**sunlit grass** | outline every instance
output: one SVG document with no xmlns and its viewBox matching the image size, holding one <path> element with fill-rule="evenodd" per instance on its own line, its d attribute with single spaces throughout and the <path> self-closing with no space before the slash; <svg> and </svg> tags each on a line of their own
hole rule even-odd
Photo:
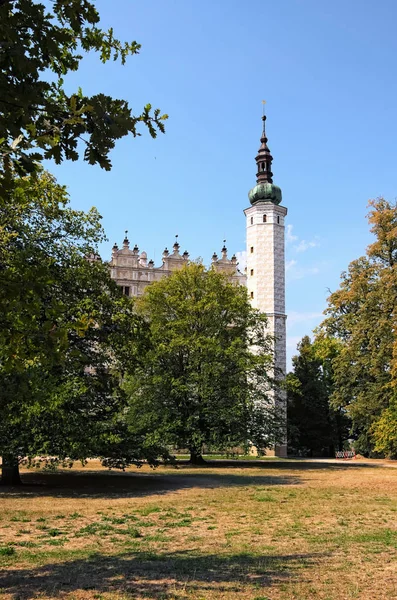
<svg viewBox="0 0 397 600">
<path fill-rule="evenodd" d="M 397 470 L 346 464 L 281 463 L 264 461 L 256 467 L 189 467 L 130 470 L 126 474 L 108 473 L 92 461 L 87 468 L 54 474 L 24 473 L 28 486 L 0 491 L 0 594 L 3 599 L 28 598 L 77 600 L 86 599 L 123 600 L 127 599 L 186 600 L 256 600 L 266 598 L 273 600 L 335 600 L 352 598 L 378 600 L 397 597 Z"/>
</svg>

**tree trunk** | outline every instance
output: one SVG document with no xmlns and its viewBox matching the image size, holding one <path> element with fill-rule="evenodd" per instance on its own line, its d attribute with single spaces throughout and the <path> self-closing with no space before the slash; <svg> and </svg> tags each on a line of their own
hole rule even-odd
<svg viewBox="0 0 397 600">
<path fill-rule="evenodd" d="M 202 465 L 207 464 L 206 462 L 203 458 L 200 451 L 197 451 L 197 449 L 192 449 L 191 447 L 190 452 L 190 458 L 189 462 L 194 465 Z"/>
<path fill-rule="evenodd" d="M 6 455 L 2 457 L 2 472 L 1 485 L 19 485 L 22 483 L 20 478 L 19 469 L 18 459 L 15 457 Z"/>
</svg>

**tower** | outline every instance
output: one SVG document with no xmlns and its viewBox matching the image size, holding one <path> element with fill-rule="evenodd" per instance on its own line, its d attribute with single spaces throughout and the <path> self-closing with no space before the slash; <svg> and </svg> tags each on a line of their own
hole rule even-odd
<svg viewBox="0 0 397 600">
<path fill-rule="evenodd" d="M 285 302 L 285 257 L 284 220 L 288 210 L 281 205 L 282 196 L 281 189 L 273 183 L 272 162 L 273 158 L 268 147 L 265 126 L 267 116 L 263 115 L 263 125 L 260 148 L 256 157 L 257 171 L 256 177 L 257 183 L 248 194 L 251 206 L 243 211 L 246 217 L 247 263 L 247 289 L 252 305 L 268 316 L 268 329 L 275 339 L 274 349 L 275 355 L 275 378 L 284 378 L 286 371 L 286 325 Z M 277 390 L 275 400 L 286 413 L 286 401 L 285 392 Z M 276 456 L 286 456 L 287 449 L 286 443 L 275 447 Z"/>
</svg>

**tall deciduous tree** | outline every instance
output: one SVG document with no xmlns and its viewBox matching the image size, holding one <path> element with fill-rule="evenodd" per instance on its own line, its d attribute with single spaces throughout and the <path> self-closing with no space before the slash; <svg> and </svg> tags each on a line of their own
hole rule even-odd
<svg viewBox="0 0 397 600">
<path fill-rule="evenodd" d="M 369 222 L 372 226 L 371 230 L 376 239 L 367 249 L 366 255 L 352 262 L 347 272 L 343 273 L 340 288 L 329 297 L 328 316 L 322 325 L 323 331 L 341 341 L 341 350 L 333 360 L 334 380 L 333 403 L 346 408 L 353 421 L 353 432 L 357 439 L 356 446 L 359 451 L 367 455 L 377 451 L 394 455 L 396 446 L 395 408 L 396 404 L 397 358 L 397 205 L 381 198 L 370 201 Z"/>
<path fill-rule="evenodd" d="M 321 365 L 321 379 L 325 395 L 327 399 L 329 415 L 332 425 L 333 445 L 340 451 L 344 449 L 347 442 L 351 436 L 351 420 L 348 415 L 345 407 L 338 404 L 333 400 L 333 396 L 335 389 L 334 362 L 338 356 L 341 350 L 341 341 L 335 338 L 324 335 L 323 329 L 319 328 L 314 331 L 315 335 L 313 345 L 314 355 Z"/>
<path fill-rule="evenodd" d="M 103 64 L 111 59 L 124 63 L 128 55 L 139 53 L 138 42 L 122 43 L 114 37 L 113 30 L 103 31 L 99 26 L 99 14 L 90 0 L 50 0 L 45 4 L 32 0 L 0 0 L 0 381 L 0 453 L 3 459 L 3 479 L 18 481 L 18 457 L 44 452 L 58 456 L 84 457 L 92 452 L 119 466 L 142 457 L 140 441 L 126 443 L 126 426 L 118 411 L 123 396 L 114 373 L 133 363 L 121 332 L 135 336 L 137 321 L 131 304 L 119 296 L 105 266 L 94 260 L 87 260 L 103 237 L 97 212 L 93 209 L 87 214 L 69 209 L 64 191 L 47 173 L 40 173 L 41 159 L 76 160 L 82 155 L 88 163 L 111 169 L 109 154 L 118 139 L 128 134 L 139 135 L 139 124 L 145 125 L 153 137 L 163 129 L 166 116 L 146 105 L 140 114 L 134 115 L 127 102 L 99 93 L 88 98 L 80 88 L 69 94 L 64 86 L 64 76 L 78 68 L 84 52 L 97 51 Z M 145 451 L 152 461 L 157 452 L 145 445 Z"/>
<path fill-rule="evenodd" d="M 123 43 L 115 38 L 113 30 L 103 31 L 99 26 L 99 14 L 93 3 L 88 0 L 51 0 L 45 4 L 32 0 L 0 0 L 0 182 L 3 193 L 7 190 L 14 174 L 25 174 L 35 169 L 35 163 L 43 158 L 54 159 L 57 164 L 65 159 L 78 160 L 82 144 L 84 160 L 92 164 L 98 164 L 107 170 L 111 168 L 109 153 L 117 140 L 130 133 L 134 136 L 139 135 L 138 127 L 140 123 L 145 124 L 154 138 L 158 130 L 163 132 L 165 115 L 161 115 L 159 108 L 152 112 L 150 103 L 146 105 L 140 114 L 134 115 L 126 101 L 113 98 L 102 93 L 87 97 L 80 88 L 70 94 L 65 91 L 64 78 L 69 72 L 77 70 L 84 53 L 91 51 L 99 52 L 100 61 L 119 60 L 124 64 L 128 55 L 139 53 L 140 46 L 136 41 Z"/>
<path fill-rule="evenodd" d="M 121 413 L 126 398 L 119 384 L 119 377 L 134 368 L 141 324 L 129 299 L 124 298 L 110 277 L 108 267 L 96 259 L 97 244 L 104 236 L 97 210 L 86 213 L 69 208 L 65 188 L 58 185 L 47 172 L 16 180 L 9 211 L 0 212 L 0 234 L 4 242 L 0 247 L 0 450 L 3 469 L 3 483 L 19 482 L 18 462 L 21 457 L 43 454 L 62 458 L 83 459 L 90 456 L 101 456 L 111 461 L 138 462 L 143 456 L 154 457 L 153 448 L 142 449 L 142 438 L 130 439 L 126 450 L 127 427 Z"/>
<path fill-rule="evenodd" d="M 192 263 L 169 277 L 150 285 L 136 307 L 149 325 L 149 344 L 136 374 L 127 381 L 126 387 L 129 398 L 129 422 L 135 431 L 147 431 L 155 443 L 162 441 L 180 448 L 188 448 L 193 463 L 202 462 L 202 449 L 205 444 L 219 449 L 251 443 L 261 449 L 283 439 L 283 431 L 270 392 L 274 384 L 268 374 L 272 365 L 272 341 L 265 331 L 266 318 L 251 308 L 246 289 L 229 283 L 225 276 L 212 270 L 207 271 L 201 264 Z"/>
<path fill-rule="evenodd" d="M 334 378 L 333 363 L 340 350 L 340 342 L 334 338 L 327 337 L 321 330 L 317 330 L 313 343 L 306 335 L 298 345 L 298 354 L 292 358 L 293 370 L 286 377 L 288 406 L 288 444 L 290 453 L 320 454 L 327 453 L 332 454 L 335 447 L 342 450 L 350 434 L 351 424 L 344 407 L 333 405 L 331 401 L 334 390 Z"/>
<path fill-rule="evenodd" d="M 288 404 L 287 408 L 288 422 L 288 444 L 292 452 L 302 451 L 311 455 L 325 452 L 332 452 L 334 445 L 334 434 L 333 421 L 329 405 L 329 398 L 324 379 L 324 373 L 321 360 L 316 354 L 314 346 L 306 335 L 298 345 L 298 354 L 292 358 L 293 372 L 287 375 L 287 392 Z"/>
</svg>

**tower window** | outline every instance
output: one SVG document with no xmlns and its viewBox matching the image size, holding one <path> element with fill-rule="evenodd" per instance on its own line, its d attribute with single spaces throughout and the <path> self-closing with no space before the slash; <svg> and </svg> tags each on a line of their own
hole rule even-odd
<svg viewBox="0 0 397 600">
<path fill-rule="evenodd" d="M 254 269 L 251 269 L 250 271 L 250 275 L 253 276 L 254 274 Z"/>
<path fill-rule="evenodd" d="M 254 297 L 254 292 L 251 291 L 250 296 L 252 300 Z"/>
<path fill-rule="evenodd" d="M 253 221 L 253 217 L 251 217 L 250 221 L 252 226 L 254 219 Z"/>
<path fill-rule="evenodd" d="M 280 222 L 280 218 L 281 217 L 277 216 L 277 221 L 278 225 Z"/>
<path fill-rule="evenodd" d="M 265 213 L 263 216 L 263 221 L 264 223 L 267 222 L 267 216 Z"/>
<path fill-rule="evenodd" d="M 266 171 L 266 163 L 262 163 L 262 171 Z"/>
<path fill-rule="evenodd" d="M 255 247 L 251 246 L 250 251 L 250 253 L 254 253 L 254 248 Z"/>
</svg>

